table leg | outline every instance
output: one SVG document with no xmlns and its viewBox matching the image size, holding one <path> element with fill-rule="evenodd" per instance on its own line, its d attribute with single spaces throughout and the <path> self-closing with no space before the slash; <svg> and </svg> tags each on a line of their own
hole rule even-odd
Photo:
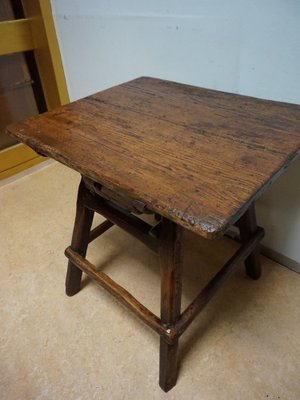
<svg viewBox="0 0 300 400">
<path fill-rule="evenodd" d="M 71 245 L 72 250 L 78 252 L 81 256 L 85 257 L 89 241 L 89 235 L 94 215 L 94 211 L 86 208 L 84 204 L 85 195 L 87 190 L 82 179 L 78 191 L 77 201 L 76 214 Z M 80 290 L 81 284 L 82 271 L 78 268 L 70 261 L 68 263 L 68 268 L 66 278 L 66 294 L 70 296 L 74 295 Z"/>
<path fill-rule="evenodd" d="M 162 217 L 161 216 L 160 214 L 155 213 L 154 215 L 155 221 L 160 221 Z"/>
<path fill-rule="evenodd" d="M 239 226 L 241 238 L 242 243 L 246 242 L 257 229 L 256 216 L 254 204 L 253 203 L 241 218 L 239 222 Z M 260 253 L 260 249 L 258 245 L 253 252 L 249 255 L 245 261 L 246 272 L 249 277 L 253 279 L 258 279 L 261 275 L 261 266 L 259 257 Z"/>
<path fill-rule="evenodd" d="M 180 315 L 181 307 L 181 291 L 182 285 L 181 281 L 182 245 L 182 227 L 162 217 L 162 228 L 160 236 L 160 249 L 159 251 L 161 267 L 161 319 L 166 328 L 173 326 L 177 321 Z M 177 375 L 177 360 L 178 338 L 173 339 L 171 343 L 166 341 L 161 335 L 160 342 L 160 372 L 159 383 L 162 389 L 166 392 L 170 390 L 176 383 Z"/>
</svg>

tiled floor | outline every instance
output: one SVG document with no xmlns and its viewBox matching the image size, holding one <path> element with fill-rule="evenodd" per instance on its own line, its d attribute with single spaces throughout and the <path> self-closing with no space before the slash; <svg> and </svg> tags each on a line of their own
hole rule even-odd
<svg viewBox="0 0 300 400">
<path fill-rule="evenodd" d="M 64 280 L 66 268 L 64 249 L 69 245 L 73 222 L 76 191 L 79 176 L 65 167 L 55 163 L 0 188 L 1 213 L 0 218 L 1 307 L 0 312 L 1 333 L 0 382 L 0 398 L 5 400 L 20 399 L 73 399 L 198 399 L 202 400 L 267 399 L 300 400 L 300 275 L 262 257 L 263 275 L 259 281 L 252 281 L 245 277 L 242 266 L 222 288 L 181 339 L 179 376 L 177 386 L 166 395 L 158 386 L 158 336 L 126 310 L 97 285 L 85 279 L 83 290 L 71 299 L 64 294 Z M 121 230 L 114 227 L 90 245 L 88 258 L 130 291 L 159 315 L 159 269 L 156 256 Z M 190 302 L 210 276 L 230 257 L 236 245 L 228 239 L 210 243 L 187 233 L 185 249 L 183 306 Z"/>
</svg>

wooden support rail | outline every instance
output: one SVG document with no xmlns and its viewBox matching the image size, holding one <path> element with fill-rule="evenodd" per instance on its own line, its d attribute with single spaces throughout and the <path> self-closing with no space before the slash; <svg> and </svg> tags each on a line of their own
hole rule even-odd
<svg viewBox="0 0 300 400">
<path fill-rule="evenodd" d="M 221 285 L 229 278 L 234 271 L 254 250 L 264 236 L 264 230 L 260 226 L 246 244 L 241 246 L 236 252 L 217 274 L 213 277 L 205 287 L 194 300 L 185 310 L 175 324 L 166 328 L 160 319 L 143 305 L 133 296 L 104 273 L 96 270 L 94 266 L 87 260 L 69 247 L 65 250 L 65 254 L 73 264 L 88 275 L 103 287 L 111 294 L 120 301 L 156 332 L 165 338 L 165 340 L 171 343 L 184 332 L 195 318 L 202 310 L 213 296 Z M 106 221 L 94 229 L 102 233 L 112 225 L 110 221 Z"/>
<path fill-rule="evenodd" d="M 246 244 L 241 246 L 225 265 L 221 269 L 209 282 L 205 287 L 189 306 L 185 309 L 180 318 L 171 331 L 171 339 L 179 336 L 183 333 L 198 314 L 206 305 L 218 289 L 231 275 L 240 264 L 243 261 L 252 253 L 264 236 L 264 228 L 258 227 L 256 231 Z"/>
<path fill-rule="evenodd" d="M 105 220 L 105 221 L 96 227 L 90 232 L 89 237 L 89 242 L 93 241 L 94 240 L 99 236 L 101 235 L 114 225 L 111 221 L 107 220 Z"/>
<path fill-rule="evenodd" d="M 98 196 L 94 196 L 88 193 L 85 198 L 85 207 L 90 209 L 99 213 L 110 221 L 114 224 L 118 226 L 141 241 L 152 250 L 156 253 L 158 250 L 158 240 L 150 236 L 149 233 L 153 226 L 144 221 L 123 209 Z"/>
<path fill-rule="evenodd" d="M 160 319 L 143 305 L 133 296 L 127 291 L 122 287 L 115 282 L 108 276 L 102 272 L 95 270 L 94 266 L 87 260 L 69 247 L 65 250 L 65 254 L 71 262 L 93 279 L 110 293 L 138 316 L 142 320 L 149 326 L 159 334 L 164 336 L 167 338 L 168 334 L 167 330 L 162 324 Z"/>
</svg>

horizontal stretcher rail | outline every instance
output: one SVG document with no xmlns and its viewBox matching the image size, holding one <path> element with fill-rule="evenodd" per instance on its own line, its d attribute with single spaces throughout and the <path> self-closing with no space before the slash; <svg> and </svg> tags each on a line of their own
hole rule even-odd
<svg viewBox="0 0 300 400">
<path fill-rule="evenodd" d="M 206 305 L 218 289 L 232 274 L 239 265 L 242 262 L 250 255 L 262 239 L 264 236 L 264 228 L 258 227 L 256 231 L 250 239 L 238 249 L 234 255 L 229 260 L 208 283 L 194 300 L 185 310 L 181 315 L 179 319 L 171 331 L 171 339 L 175 337 L 179 337 L 187 328 L 198 314 Z"/>
<path fill-rule="evenodd" d="M 163 325 L 160 319 L 142 304 L 138 300 L 122 287 L 115 282 L 108 276 L 102 272 L 95 269 L 94 265 L 80 255 L 69 247 L 65 251 L 65 255 L 69 258 L 71 262 L 93 279 L 103 287 L 111 294 L 137 315 L 142 320 L 159 334 L 164 336 L 168 341 L 169 331 Z"/>
<path fill-rule="evenodd" d="M 93 241 L 94 240 L 105 232 L 113 226 L 115 225 L 111 222 L 112 221 L 106 220 L 92 230 L 91 231 L 89 237 L 89 242 Z"/>
<path fill-rule="evenodd" d="M 118 207 L 113 205 L 109 202 L 100 197 L 93 196 L 88 194 L 85 199 L 85 206 L 90 209 L 99 213 L 110 221 L 138 239 L 155 252 L 158 252 L 158 240 L 150 236 L 149 233 L 153 226 L 130 213 Z"/>
<path fill-rule="evenodd" d="M 70 259 L 71 262 L 97 282 L 116 298 L 132 311 L 142 320 L 155 331 L 162 336 L 170 343 L 184 332 L 195 318 L 199 314 L 216 292 L 221 285 L 228 279 L 241 262 L 245 260 L 254 250 L 264 236 L 264 230 L 259 227 L 250 239 L 240 247 L 230 259 L 212 279 L 208 283 L 191 304 L 187 307 L 178 320 L 173 326 L 166 327 L 158 317 L 149 310 L 127 291 L 102 272 L 97 270 L 90 262 L 69 247 L 65 251 L 66 256 Z"/>
</svg>

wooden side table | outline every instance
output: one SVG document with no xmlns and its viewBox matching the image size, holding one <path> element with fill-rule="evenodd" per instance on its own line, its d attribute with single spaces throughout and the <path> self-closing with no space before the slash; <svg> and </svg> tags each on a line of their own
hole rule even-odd
<svg viewBox="0 0 300 400">
<path fill-rule="evenodd" d="M 210 299 L 241 262 L 245 262 L 247 276 L 257 280 L 261 273 L 259 258 L 259 244 L 265 232 L 256 225 L 254 203 L 299 154 L 300 144 L 300 106 L 263 100 L 205 89 L 147 77 L 142 77 L 112 88 L 9 127 L 7 132 L 42 154 L 51 157 L 78 171 L 83 176 L 78 190 L 77 209 L 71 246 L 65 252 L 69 260 L 66 281 L 66 292 L 70 297 L 80 290 L 82 270 L 118 299 L 160 335 L 160 387 L 167 392 L 176 384 L 178 339 Z M 115 224 L 127 231 L 159 254 L 161 269 L 161 318 L 155 315 L 123 288 L 85 259 L 88 244 Z M 181 271 L 183 230 L 188 229 L 207 239 L 218 239 L 234 224 L 240 229 L 241 245 L 237 251 L 185 310 L 181 311 Z M 107 220 L 91 231 L 94 212 L 102 214 Z M 155 213 L 157 222 L 149 225 L 138 216 L 144 213 Z"/>
</svg>

